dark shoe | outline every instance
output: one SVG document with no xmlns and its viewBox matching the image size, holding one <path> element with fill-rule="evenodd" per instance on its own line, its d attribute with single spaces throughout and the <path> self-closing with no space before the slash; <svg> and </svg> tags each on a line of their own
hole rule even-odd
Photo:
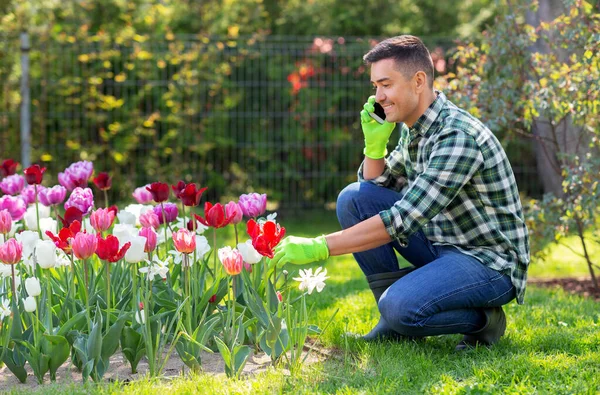
<svg viewBox="0 0 600 395">
<path fill-rule="evenodd" d="M 393 284 L 399 279 L 414 270 L 414 268 L 405 268 L 395 272 L 374 274 L 366 277 L 375 298 L 376 303 L 378 303 L 383 293 Z M 384 319 L 380 318 L 380 319 L 376 326 L 368 333 L 360 338 L 365 341 L 405 340 L 411 340 L 411 338 L 404 336 L 396 332 L 388 326 Z"/>
<path fill-rule="evenodd" d="M 461 342 L 455 347 L 455 351 L 460 351 L 476 347 L 479 345 L 490 346 L 496 343 L 504 335 L 506 328 L 506 317 L 502 308 L 503 307 L 495 307 L 483 309 L 486 317 L 486 323 L 483 328 L 471 333 L 465 334 Z"/>
</svg>

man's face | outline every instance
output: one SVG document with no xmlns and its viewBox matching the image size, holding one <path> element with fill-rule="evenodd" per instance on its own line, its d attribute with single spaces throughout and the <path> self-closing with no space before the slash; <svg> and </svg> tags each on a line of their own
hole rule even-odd
<svg viewBox="0 0 600 395">
<path fill-rule="evenodd" d="M 393 59 L 384 59 L 371 64 L 371 81 L 375 89 L 376 100 L 384 108 L 387 122 L 403 122 L 410 126 L 418 119 L 418 115 L 414 115 L 417 109 L 419 97 L 413 79 L 407 79 L 398 69 Z"/>
</svg>

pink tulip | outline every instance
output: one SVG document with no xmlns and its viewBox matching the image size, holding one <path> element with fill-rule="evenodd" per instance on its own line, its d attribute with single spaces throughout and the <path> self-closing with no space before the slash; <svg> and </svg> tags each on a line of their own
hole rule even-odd
<svg viewBox="0 0 600 395">
<path fill-rule="evenodd" d="M 115 210 L 100 208 L 92 212 L 90 216 L 90 221 L 91 225 L 96 231 L 100 233 L 109 229 L 113 222 L 115 217 Z"/>
<path fill-rule="evenodd" d="M 9 211 L 4 209 L 5 210 L 0 210 L 0 234 L 8 234 L 10 231 L 12 227 L 12 219 L 11 215 Z"/>
<path fill-rule="evenodd" d="M 65 209 L 72 207 L 79 209 L 83 214 L 83 215 L 87 215 L 93 206 L 94 204 L 93 193 L 90 188 L 84 188 L 76 187 L 71 194 L 64 206 Z"/>
<path fill-rule="evenodd" d="M 266 194 L 251 193 L 249 194 L 242 194 L 239 199 L 238 203 L 244 215 L 249 218 L 253 218 L 257 217 L 265 212 L 266 208 L 267 197 Z"/>
<path fill-rule="evenodd" d="M 139 220 L 141 225 L 145 228 L 151 228 L 156 229 L 160 226 L 160 222 L 159 218 L 156 213 L 152 210 L 149 210 L 142 214 L 141 213 Z"/>
<path fill-rule="evenodd" d="M 70 191 L 74 191 L 73 190 L 78 187 L 83 188 L 87 187 L 89 178 L 93 175 L 93 166 L 92 162 L 86 161 L 80 161 L 72 164 L 62 173 L 58 174 L 59 183 Z"/>
<path fill-rule="evenodd" d="M 154 213 L 158 216 L 159 222 L 162 225 L 164 221 L 162 208 L 164 207 L 165 216 L 167 223 L 174 222 L 177 217 L 178 213 L 178 209 L 176 204 L 172 203 L 162 203 L 162 207 L 160 204 L 153 208 Z"/>
<path fill-rule="evenodd" d="M 175 233 L 172 236 L 176 250 L 182 253 L 188 254 L 193 253 L 196 247 L 196 241 L 194 233 L 182 228 Z"/>
<path fill-rule="evenodd" d="M 22 243 L 11 237 L 6 243 L 0 245 L 0 261 L 6 264 L 13 265 L 17 263 L 21 260 L 23 247 Z"/>
<path fill-rule="evenodd" d="M 218 256 L 224 267 L 227 274 L 232 275 L 236 275 L 240 273 L 243 267 L 243 258 L 240 252 L 236 249 L 232 249 L 232 248 L 228 246 L 222 248 L 218 250 Z"/>
<path fill-rule="evenodd" d="M 6 195 L 0 198 L 0 210 L 8 210 L 14 222 L 22 219 L 27 209 L 27 206 L 24 200 L 19 196 L 14 196 Z"/>
<path fill-rule="evenodd" d="M 78 232 L 72 240 L 72 250 L 75 256 L 79 259 L 85 260 L 93 256 L 97 248 L 97 236 L 93 234 L 82 232 Z"/>
<path fill-rule="evenodd" d="M 232 219 L 231 219 L 230 223 L 235 224 L 237 224 L 241 222 L 243 215 L 243 213 L 239 204 L 238 204 L 233 201 L 228 202 L 225 207 L 226 214 L 226 218 L 234 218 Z"/>
<path fill-rule="evenodd" d="M 67 191 L 65 187 L 61 185 L 56 185 L 50 188 L 45 188 L 38 193 L 39 200 L 43 205 L 48 207 L 57 205 L 61 203 L 65 200 Z"/>
<path fill-rule="evenodd" d="M 0 189 L 4 194 L 11 195 L 17 195 L 22 191 L 25 186 L 25 178 L 19 175 L 15 174 L 7 177 L 3 179 L 0 183 Z"/>
<path fill-rule="evenodd" d="M 157 234 L 155 230 L 151 227 L 144 227 L 139 231 L 139 235 L 144 237 L 146 238 L 146 242 L 145 246 L 144 251 L 148 253 L 154 251 L 156 247 L 157 243 Z"/>
<path fill-rule="evenodd" d="M 32 204 L 35 202 L 35 191 L 37 187 L 38 200 L 39 202 L 40 198 L 40 194 L 46 189 L 44 186 L 37 184 L 39 185 L 35 185 L 31 184 L 33 185 L 29 185 L 22 190 L 20 194 L 21 198 L 24 200 L 27 205 Z"/>
<path fill-rule="evenodd" d="M 145 188 L 150 186 L 150 184 L 135 189 L 132 195 L 139 204 L 147 204 L 153 201 L 153 197 L 152 193 Z"/>
</svg>

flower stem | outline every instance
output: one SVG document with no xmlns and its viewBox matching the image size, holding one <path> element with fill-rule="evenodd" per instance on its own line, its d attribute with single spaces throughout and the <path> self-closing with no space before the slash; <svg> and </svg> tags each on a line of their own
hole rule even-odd
<svg viewBox="0 0 600 395">
<path fill-rule="evenodd" d="M 137 263 L 132 264 L 132 282 L 133 286 L 132 293 L 132 310 L 135 312 L 137 308 L 137 290 L 137 274 L 138 270 L 137 267 Z"/>
<path fill-rule="evenodd" d="M 165 212 L 163 203 L 161 201 L 161 210 L 164 224 L 165 246 L 165 260 L 168 256 L 167 229 L 166 213 Z"/>
<path fill-rule="evenodd" d="M 38 206 L 38 193 L 37 184 L 34 184 L 34 198 L 36 210 L 36 214 L 37 228 L 40 239 L 43 239 L 40 227 L 39 209 Z"/>
<path fill-rule="evenodd" d="M 217 273 L 216 269 L 217 265 L 217 250 L 218 252 L 217 243 L 217 239 L 216 228 L 214 228 L 213 231 L 213 239 L 214 243 L 213 252 L 213 269 L 214 269 L 213 273 L 215 281 L 216 281 L 217 277 Z"/>
<path fill-rule="evenodd" d="M 236 340 L 238 340 L 234 338 L 235 334 L 235 296 L 236 291 L 235 282 L 235 277 L 237 276 L 231 276 L 232 285 L 232 292 L 233 294 L 231 300 L 231 315 L 232 319 L 231 334 L 232 343 L 231 345 L 232 349 L 234 348 Z"/>
<path fill-rule="evenodd" d="M 104 194 L 105 204 L 105 208 L 108 208 L 109 206 L 108 196 L 107 191 L 106 189 L 103 190 Z"/>
<path fill-rule="evenodd" d="M 52 335 L 52 319 L 51 288 L 50 274 L 48 271 L 47 274 L 46 288 L 47 294 L 47 328 L 48 334 Z"/>
<path fill-rule="evenodd" d="M 18 296 L 16 294 L 16 289 L 15 274 L 14 265 L 11 265 L 12 280 L 11 284 L 12 294 L 13 299 L 16 301 L 18 299 L 14 299 Z"/>
<path fill-rule="evenodd" d="M 106 333 L 108 333 L 110 321 L 110 307 L 111 303 L 110 288 L 110 275 L 109 271 L 110 271 L 109 263 L 108 260 L 105 264 L 106 269 L 105 271 L 106 275 L 107 293 L 106 301 L 107 307 L 106 329 Z"/>
</svg>

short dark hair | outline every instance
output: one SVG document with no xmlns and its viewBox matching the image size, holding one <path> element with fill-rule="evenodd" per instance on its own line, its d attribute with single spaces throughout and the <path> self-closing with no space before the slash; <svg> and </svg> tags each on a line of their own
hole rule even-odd
<svg viewBox="0 0 600 395">
<path fill-rule="evenodd" d="M 407 78 L 412 78 L 417 71 L 424 71 L 428 79 L 429 86 L 433 87 L 434 69 L 432 59 L 430 53 L 422 41 L 417 37 L 410 35 L 402 35 L 386 39 L 379 43 L 363 56 L 363 60 L 368 65 L 384 59 L 394 59 L 399 71 Z"/>
</svg>

